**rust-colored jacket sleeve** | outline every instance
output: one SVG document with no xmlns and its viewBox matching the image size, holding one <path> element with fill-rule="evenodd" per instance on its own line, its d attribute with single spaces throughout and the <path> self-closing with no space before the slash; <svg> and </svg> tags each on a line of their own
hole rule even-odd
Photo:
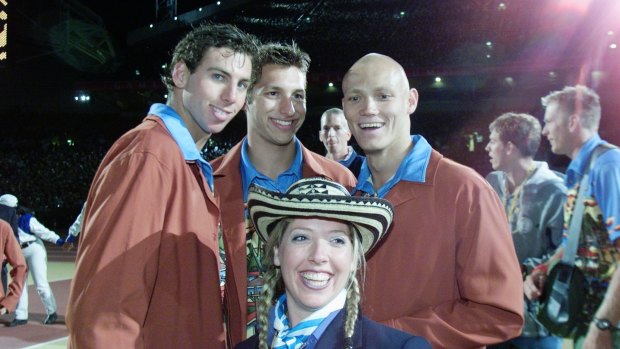
<svg viewBox="0 0 620 349">
<path fill-rule="evenodd" d="M 10 273 L 11 277 L 11 282 L 9 285 L 7 294 L 5 295 L 0 287 L 0 305 L 5 308 L 10 312 L 14 311 L 17 303 L 22 293 L 27 271 L 26 263 L 19 244 L 13 233 L 11 226 L 7 223 L 1 220 L 0 221 L 0 250 L 4 256 L 0 260 L 6 259 L 12 268 Z"/>
<path fill-rule="evenodd" d="M 459 192 L 459 195 L 473 195 L 469 198 L 462 200 L 457 196 L 456 213 L 457 228 L 453 263 L 455 280 L 454 288 L 456 292 L 453 299 L 438 300 L 439 302 L 420 309 L 411 315 L 385 321 L 388 325 L 415 333 L 419 333 L 432 343 L 434 348 L 479 348 L 487 345 L 504 341 L 519 335 L 523 322 L 523 284 L 513 245 L 501 204 L 493 191 L 489 188 L 469 188 L 468 193 Z M 437 267 L 427 265 L 429 271 L 440 274 Z M 432 287 L 426 292 L 433 292 Z"/>
<path fill-rule="evenodd" d="M 523 295 L 521 275 L 506 217 L 498 197 L 490 186 L 472 170 L 441 157 L 438 153 L 434 153 L 428 166 L 425 183 L 401 181 L 385 197 L 395 206 L 395 218 L 390 231 L 374 254 L 368 258 L 362 306 L 366 315 L 372 319 L 407 332 L 425 337 L 436 348 L 477 348 L 504 341 L 519 335 L 523 322 Z"/>
<path fill-rule="evenodd" d="M 214 204 L 205 197 L 205 183 L 196 164 L 185 161 L 179 149 L 163 127 L 144 122 L 140 129 L 121 138 L 109 152 L 96 174 L 88 196 L 76 264 L 76 270 L 70 293 L 66 319 L 70 348 L 224 348 L 224 332 L 217 262 L 217 218 L 219 214 Z"/>
</svg>

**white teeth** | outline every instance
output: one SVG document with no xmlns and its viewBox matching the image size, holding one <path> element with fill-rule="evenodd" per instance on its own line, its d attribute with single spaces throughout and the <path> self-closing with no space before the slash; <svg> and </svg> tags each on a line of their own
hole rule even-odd
<svg viewBox="0 0 620 349">
<path fill-rule="evenodd" d="M 329 275 L 325 273 L 304 273 L 301 275 L 305 278 L 303 279 L 314 281 L 325 281 L 329 279 Z"/>
<path fill-rule="evenodd" d="M 219 108 L 215 107 L 213 107 L 214 113 L 218 115 L 219 116 L 226 116 L 228 113 L 225 111 Z"/>
<path fill-rule="evenodd" d="M 305 280 L 306 285 L 307 285 L 313 288 L 321 288 L 326 286 L 328 282 L 328 280 L 322 281 L 317 281 Z"/>
<path fill-rule="evenodd" d="M 293 122 L 292 120 L 284 121 L 286 120 L 273 119 L 275 123 L 276 123 L 283 126 L 290 126 Z"/>
<path fill-rule="evenodd" d="M 383 124 L 378 122 L 374 122 L 376 123 L 364 123 L 360 124 L 360 128 L 364 129 L 369 128 L 378 128 L 383 126 Z"/>
<path fill-rule="evenodd" d="M 317 289 L 325 287 L 328 283 L 330 279 L 330 275 L 326 273 L 319 273 L 309 272 L 307 273 L 303 273 L 301 274 L 304 280 L 304 283 L 308 286 L 312 288 L 317 288 Z"/>
</svg>

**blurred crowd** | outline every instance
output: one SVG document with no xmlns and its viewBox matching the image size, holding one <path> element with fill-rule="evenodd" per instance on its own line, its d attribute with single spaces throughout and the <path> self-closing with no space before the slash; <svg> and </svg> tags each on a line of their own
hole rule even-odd
<svg viewBox="0 0 620 349">
<path fill-rule="evenodd" d="M 20 203 L 32 210 L 51 228 L 63 231 L 68 228 L 80 211 L 85 200 L 93 177 L 101 161 L 111 145 L 112 140 L 68 139 L 61 139 L 56 137 L 44 139 L 5 139 L 0 142 L 0 150 L 2 157 L 0 164 L 0 194 L 7 193 L 13 193 L 19 195 Z M 231 146 L 230 142 L 210 140 L 202 155 L 209 160 L 224 154 Z"/>
</svg>

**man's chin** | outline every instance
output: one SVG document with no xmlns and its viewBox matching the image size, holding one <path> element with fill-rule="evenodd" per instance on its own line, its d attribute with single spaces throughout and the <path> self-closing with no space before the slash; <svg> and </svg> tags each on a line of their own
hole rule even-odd
<svg viewBox="0 0 620 349">
<path fill-rule="evenodd" d="M 330 153 L 338 153 L 339 149 L 335 147 L 329 147 Z"/>
</svg>

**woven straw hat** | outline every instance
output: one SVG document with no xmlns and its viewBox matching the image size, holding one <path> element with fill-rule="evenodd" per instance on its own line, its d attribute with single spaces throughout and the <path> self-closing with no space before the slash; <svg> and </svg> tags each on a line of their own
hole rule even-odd
<svg viewBox="0 0 620 349">
<path fill-rule="evenodd" d="M 277 222 L 285 218 L 326 218 L 351 223 L 359 235 L 363 251 L 367 253 L 374 248 L 379 240 L 385 236 L 393 218 L 393 207 L 388 201 L 379 198 L 351 196 L 344 186 L 338 183 L 322 178 L 306 178 L 293 183 L 285 193 L 271 191 L 257 185 L 253 185 L 249 188 L 247 204 L 251 220 L 262 240 L 266 241 L 273 230 Z"/>
</svg>

